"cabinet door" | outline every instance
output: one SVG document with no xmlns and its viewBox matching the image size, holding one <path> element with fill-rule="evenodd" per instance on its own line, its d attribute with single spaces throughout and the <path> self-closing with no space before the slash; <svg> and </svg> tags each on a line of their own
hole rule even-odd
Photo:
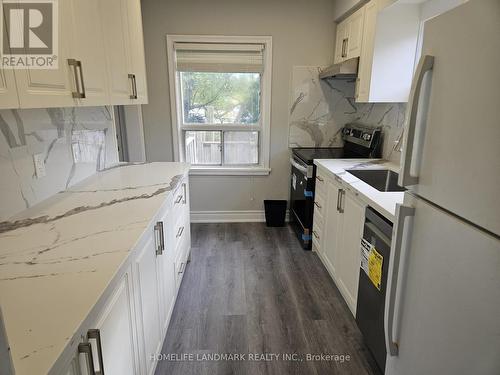
<svg viewBox="0 0 500 375">
<path fill-rule="evenodd" d="M 369 100 L 370 87 L 372 68 L 374 47 L 376 26 L 377 14 L 378 8 L 377 1 L 372 1 L 366 5 L 364 21 L 362 47 L 358 71 L 358 75 L 356 83 L 355 98 L 357 102 L 368 102 Z"/>
<path fill-rule="evenodd" d="M 72 17 L 73 31 L 72 54 L 75 59 L 81 61 L 85 88 L 86 98 L 78 100 L 79 105 L 95 106 L 108 104 L 107 80 L 106 61 L 106 52 L 103 39 L 103 35 L 100 11 L 99 0 L 72 0 Z"/>
<path fill-rule="evenodd" d="M 136 104 L 146 104 L 148 100 L 147 93 L 147 86 L 144 49 L 141 5 L 139 0 L 127 0 L 127 5 L 129 32 L 131 61 L 130 74 L 133 74 L 135 82 L 133 82 L 137 91 L 137 99 L 131 100 Z"/>
<path fill-rule="evenodd" d="M 159 298 L 157 268 L 157 258 L 153 233 L 151 233 L 151 236 L 139 253 L 135 261 L 134 268 L 134 275 L 136 295 L 136 303 L 138 315 L 140 336 L 141 341 L 143 365 L 146 369 L 145 373 L 150 374 L 154 363 L 150 360 L 150 356 L 157 353 L 163 337 L 161 329 L 159 309 Z"/>
<path fill-rule="evenodd" d="M 351 16 L 348 19 L 347 34 L 346 59 L 352 59 L 350 58 L 360 57 L 362 48 L 363 34 L 363 30 L 365 14 L 365 6 L 357 11 Z"/>
<path fill-rule="evenodd" d="M 344 59 L 344 51 L 346 35 L 347 25 L 347 20 L 345 20 L 337 25 L 336 34 L 336 38 L 334 58 L 334 63 L 336 64 L 342 62 Z"/>
<path fill-rule="evenodd" d="M 104 42 L 106 50 L 106 59 L 107 65 L 110 100 L 110 104 L 114 105 L 127 104 L 131 104 L 132 86 L 132 81 L 129 77 L 130 57 L 129 51 L 130 47 L 128 24 L 128 17 L 126 0 L 108 0 L 99 2 L 101 3 L 102 26 L 104 34 Z"/>
<path fill-rule="evenodd" d="M 328 197 L 327 199 L 328 203 L 326 220 L 324 226 L 325 237 L 323 254 L 325 259 L 326 265 L 334 278 L 336 277 L 338 265 L 338 254 L 340 242 L 340 237 L 342 233 L 342 214 L 339 209 L 338 203 L 341 196 L 342 189 L 340 185 L 333 182 L 328 182 Z"/>
<path fill-rule="evenodd" d="M 58 20 L 58 69 L 33 69 L 29 67 L 15 72 L 19 98 L 21 108 L 38 108 L 75 106 L 78 103 L 73 98 L 73 94 L 76 90 L 76 78 L 74 70 L 68 64 L 68 59 L 74 57 L 70 54 L 72 39 L 72 27 L 71 2 L 67 1 L 58 1 Z"/>
<path fill-rule="evenodd" d="M 4 109 L 19 108 L 19 102 L 16 85 L 14 73 L 13 69 L 5 68 L 7 69 L 0 69 L 0 109 Z M 4 20 L 3 9 L 3 2 L 4 1 L 0 0 L 0 20 Z M 7 23 L 1 22 L 4 28 L 3 33 L 6 33 L 5 24 Z"/>
<path fill-rule="evenodd" d="M 175 264 L 175 257 L 173 235 L 174 218 L 171 212 L 169 212 L 165 215 L 163 223 L 165 243 L 165 248 L 162 255 L 157 258 L 158 275 L 160 294 L 160 318 L 163 333 L 166 333 L 168 326 L 176 295 Z"/>
<path fill-rule="evenodd" d="M 102 358 L 104 366 L 104 373 L 107 374 L 133 375 L 139 373 L 137 363 L 137 348 L 135 344 L 135 330 L 133 308 L 133 303 L 131 283 L 129 279 L 129 272 L 122 279 L 104 310 L 95 327 L 100 331 L 100 336 L 102 348 Z M 90 339 L 93 351 L 94 367 L 96 371 L 100 370 L 98 349 Z"/>
<path fill-rule="evenodd" d="M 365 206 L 358 201 L 353 193 L 348 190 L 343 195 L 342 207 L 344 211 L 343 216 L 343 221 L 342 242 L 340 247 L 337 274 L 341 284 L 342 293 L 351 311 L 355 316 L 358 287 L 360 264 L 360 245 L 364 224 L 365 210 Z"/>
</svg>

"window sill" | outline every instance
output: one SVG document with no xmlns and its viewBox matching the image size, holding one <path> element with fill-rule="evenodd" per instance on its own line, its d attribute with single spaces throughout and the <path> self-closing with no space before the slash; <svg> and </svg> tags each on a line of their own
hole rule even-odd
<svg viewBox="0 0 500 375">
<path fill-rule="evenodd" d="M 189 174 L 192 175 L 199 175 L 222 176 L 265 176 L 270 174 L 271 170 L 270 168 L 262 167 L 241 167 L 237 168 L 223 167 L 201 167 L 197 166 L 195 167 L 191 167 Z"/>
</svg>

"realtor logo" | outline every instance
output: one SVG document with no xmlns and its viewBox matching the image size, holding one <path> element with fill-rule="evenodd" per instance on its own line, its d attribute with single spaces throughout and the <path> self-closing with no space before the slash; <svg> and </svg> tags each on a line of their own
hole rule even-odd
<svg viewBox="0 0 500 375">
<path fill-rule="evenodd" d="M 10 67 L 20 69 L 57 69 L 58 29 L 57 0 L 3 0 L 3 9 L 1 47 L 1 67 Z"/>
</svg>

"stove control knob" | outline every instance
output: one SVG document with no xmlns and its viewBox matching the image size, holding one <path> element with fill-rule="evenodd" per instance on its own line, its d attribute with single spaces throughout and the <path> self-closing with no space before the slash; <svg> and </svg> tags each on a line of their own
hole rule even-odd
<svg viewBox="0 0 500 375">
<path fill-rule="evenodd" d="M 370 141 L 372 136 L 370 135 L 372 134 L 366 133 L 363 135 L 363 139 L 366 141 Z"/>
</svg>

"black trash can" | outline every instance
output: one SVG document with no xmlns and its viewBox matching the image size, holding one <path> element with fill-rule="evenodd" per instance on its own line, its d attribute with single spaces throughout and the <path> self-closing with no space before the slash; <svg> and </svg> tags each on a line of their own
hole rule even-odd
<svg viewBox="0 0 500 375">
<path fill-rule="evenodd" d="M 266 223 L 267 227 L 280 227 L 284 226 L 285 222 L 285 218 L 287 205 L 287 200 L 264 200 Z"/>
</svg>

